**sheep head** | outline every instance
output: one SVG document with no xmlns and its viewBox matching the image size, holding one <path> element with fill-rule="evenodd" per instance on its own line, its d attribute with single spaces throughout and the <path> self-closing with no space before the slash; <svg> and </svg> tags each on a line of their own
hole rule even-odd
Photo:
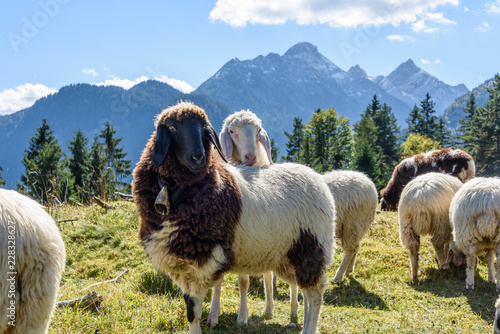
<svg viewBox="0 0 500 334">
<path fill-rule="evenodd" d="M 204 111 L 200 108 L 193 104 L 183 102 L 164 110 L 159 116 L 156 122 L 156 136 L 152 156 L 153 164 L 158 168 L 162 165 L 168 155 L 174 155 L 179 163 L 193 173 L 199 173 L 203 171 L 207 168 L 207 154 L 211 149 L 213 144 L 223 157 L 221 150 L 220 143 L 215 130 L 209 121 Z"/>
<path fill-rule="evenodd" d="M 245 165 L 252 166 L 272 163 L 271 154 L 271 146 L 269 136 L 262 126 L 261 121 L 253 112 L 247 110 L 234 113 L 226 118 L 221 133 L 221 138 L 222 146 L 227 158 L 235 162 L 240 162 Z M 265 162 L 259 161 L 258 150 L 259 142 L 263 146 L 267 154 L 268 161 Z"/>
</svg>

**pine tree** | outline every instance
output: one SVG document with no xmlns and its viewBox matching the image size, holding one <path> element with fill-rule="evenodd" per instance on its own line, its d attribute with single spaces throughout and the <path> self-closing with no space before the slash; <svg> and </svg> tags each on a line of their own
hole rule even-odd
<svg viewBox="0 0 500 334">
<path fill-rule="evenodd" d="M 409 113 L 409 117 L 406 121 L 408 125 L 408 127 L 406 131 L 408 135 L 417 133 L 421 133 L 424 131 L 423 126 L 423 119 L 422 110 L 415 104 L 413 108 Z"/>
<path fill-rule="evenodd" d="M 453 144 L 455 144 L 452 137 L 451 132 L 446 125 L 443 119 L 444 118 L 439 118 L 439 120 L 437 123 L 436 129 L 433 140 L 440 142 L 442 147 L 447 147 L 456 146 Z"/>
<path fill-rule="evenodd" d="M 388 105 L 384 103 L 379 110 L 379 111 L 372 115 L 374 123 L 378 130 L 376 144 L 378 146 L 382 149 L 382 156 L 385 166 L 382 170 L 382 173 L 389 176 L 393 168 L 399 160 L 399 143 L 398 145 L 400 128 L 397 124 L 397 120 L 392 110 Z"/>
<path fill-rule="evenodd" d="M 125 159 L 126 154 L 124 151 L 123 147 L 118 147 L 123 138 L 114 138 L 116 131 L 112 125 L 108 122 L 105 123 L 105 129 L 102 130 L 99 136 L 103 141 L 107 167 L 111 169 L 115 182 L 120 182 L 125 177 L 131 175 L 131 161 Z"/>
<path fill-rule="evenodd" d="M 99 140 L 99 136 L 95 135 L 93 143 L 91 148 L 90 157 L 90 182 L 91 194 L 100 196 L 106 199 L 108 192 L 109 183 L 113 183 L 113 177 L 108 174 L 110 169 L 106 168 L 106 163 L 107 159 L 104 153 L 104 146 Z M 114 187 L 114 184 L 111 185 Z"/>
<path fill-rule="evenodd" d="M 376 144 L 378 132 L 378 129 L 371 117 L 369 109 L 367 109 L 360 120 L 354 126 L 355 135 L 354 136 L 354 150 L 351 165 L 353 169 L 366 173 L 374 182 L 379 190 L 385 186 L 386 182 L 383 176 L 383 162 L 381 158 L 382 156 L 382 148 Z"/>
<path fill-rule="evenodd" d="M 423 131 L 421 134 L 429 136 L 431 139 L 436 140 L 436 134 L 438 127 L 438 122 L 437 118 L 434 114 L 436 113 L 434 108 L 435 104 L 431 99 L 430 93 L 426 93 L 426 97 L 422 100 L 420 104 L 423 121 Z"/>
<path fill-rule="evenodd" d="M 72 141 L 68 142 L 68 148 L 72 156 L 69 159 L 69 169 L 74 180 L 74 186 L 83 189 L 87 187 L 88 176 L 89 172 L 89 154 L 87 146 L 88 144 L 88 139 L 83 133 L 80 129 L 75 133 Z"/>
<path fill-rule="evenodd" d="M 495 80 L 493 88 L 488 89 L 490 95 L 489 99 L 479 114 L 481 117 L 483 132 L 485 136 L 482 139 L 480 150 L 483 146 L 487 155 L 484 160 L 484 164 L 481 164 L 480 168 L 480 172 L 485 175 L 500 175 L 500 74 L 495 75 Z"/>
<path fill-rule="evenodd" d="M 302 145 L 303 137 L 304 127 L 302 123 L 302 119 L 296 116 L 293 121 L 293 130 L 291 134 L 285 131 L 285 134 L 288 138 L 288 143 L 286 143 L 287 150 L 287 155 L 282 157 L 284 161 L 293 162 L 299 162 L 299 153 Z"/>
<path fill-rule="evenodd" d="M 21 175 L 21 179 L 22 185 L 18 184 L 18 188 L 25 190 L 32 196 L 39 199 L 43 202 L 47 201 L 48 196 L 56 196 L 61 198 L 61 163 L 62 151 L 57 139 L 54 137 L 53 132 L 45 119 L 42 119 L 42 126 L 38 128 L 36 134 L 29 140 L 29 147 L 25 152 L 23 156 L 22 163 L 25 167 L 25 175 Z"/>
<path fill-rule="evenodd" d="M 271 146 L 271 158 L 273 162 L 278 162 L 279 156 L 279 149 L 276 145 L 274 138 L 271 138 L 270 142 Z"/>
<path fill-rule="evenodd" d="M 472 154 L 476 144 L 477 133 L 473 133 L 478 127 L 476 115 L 478 108 L 474 94 L 471 92 L 469 95 L 469 99 L 466 104 L 464 111 L 464 117 L 459 120 L 460 126 L 458 130 L 459 138 L 462 148 L 469 153 Z"/>
<path fill-rule="evenodd" d="M 0 165 L 0 187 L 4 186 L 6 183 L 6 182 L 3 178 L 2 171 L 3 173 L 3 169 Z"/>
</svg>

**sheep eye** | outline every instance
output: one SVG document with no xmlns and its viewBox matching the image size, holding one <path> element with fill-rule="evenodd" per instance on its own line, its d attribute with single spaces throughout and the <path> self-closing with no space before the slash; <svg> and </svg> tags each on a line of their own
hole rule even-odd
<svg viewBox="0 0 500 334">
<path fill-rule="evenodd" d="M 232 134 L 235 132 L 232 130 L 230 130 L 229 133 Z"/>
<path fill-rule="evenodd" d="M 176 129 L 174 125 L 169 125 L 168 128 L 170 131 L 176 131 Z"/>
</svg>

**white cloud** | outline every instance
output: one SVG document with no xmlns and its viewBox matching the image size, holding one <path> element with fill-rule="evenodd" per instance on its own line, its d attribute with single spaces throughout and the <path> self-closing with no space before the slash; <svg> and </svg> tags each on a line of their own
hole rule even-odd
<svg viewBox="0 0 500 334">
<path fill-rule="evenodd" d="M 415 40 L 416 39 L 412 37 L 407 35 L 390 35 L 386 36 L 386 39 L 393 41 L 397 41 L 401 42 L 408 41 L 414 42 Z"/>
<path fill-rule="evenodd" d="M 40 98 L 56 92 L 56 90 L 45 86 L 41 84 L 35 84 L 27 83 L 17 87 L 13 89 L 6 89 L 0 92 L 0 114 L 10 114 L 17 111 L 30 107 L 34 102 Z"/>
<path fill-rule="evenodd" d="M 440 64 L 442 62 L 438 59 L 436 59 L 433 61 L 425 59 L 424 60 L 423 58 L 419 60 L 423 63 L 421 64 L 427 65 L 432 63 L 436 64 Z"/>
<path fill-rule="evenodd" d="M 155 80 L 167 83 L 168 84 L 174 88 L 184 93 L 190 93 L 195 90 L 194 89 L 191 85 L 184 81 L 177 79 L 172 78 L 168 78 L 166 75 L 162 75 L 162 76 L 153 78 L 155 79 Z"/>
<path fill-rule="evenodd" d="M 474 29 L 477 31 L 483 32 L 487 32 L 489 27 L 489 24 L 487 22 L 483 21 L 481 26 L 480 26 Z"/>
<path fill-rule="evenodd" d="M 498 0 L 495 2 L 484 5 L 489 9 L 487 9 L 487 13 L 492 14 L 500 14 L 500 1 Z"/>
<path fill-rule="evenodd" d="M 447 25 L 453 25 L 457 23 L 447 18 L 446 18 L 442 12 L 437 12 L 435 13 L 426 13 L 421 16 L 419 20 L 414 21 L 412 24 L 412 29 L 416 32 L 420 32 L 431 33 L 436 32 L 440 30 L 440 26 Z M 430 26 L 427 24 L 431 24 Z"/>
<path fill-rule="evenodd" d="M 283 24 L 288 21 L 295 21 L 298 25 L 313 24 L 327 24 L 334 27 L 353 27 L 371 25 L 379 26 L 386 24 L 398 25 L 402 23 L 412 23 L 420 19 L 427 14 L 442 16 L 442 22 L 447 21 L 441 13 L 429 13 L 438 7 L 450 4 L 455 6 L 459 5 L 459 0 L 422 0 L 418 1 L 410 0 L 362 0 L 342 1 L 320 0 L 295 0 L 291 1 L 279 0 L 218 0 L 210 15 L 211 21 L 221 21 L 236 27 L 242 27 L 248 24 Z"/>
<path fill-rule="evenodd" d="M 465 12 L 469 12 L 470 10 L 468 7 L 464 6 L 464 10 Z"/>
<path fill-rule="evenodd" d="M 93 76 L 97 76 L 100 74 L 93 69 L 88 68 L 84 68 L 83 70 L 82 68 L 82 72 L 87 75 Z"/>
<path fill-rule="evenodd" d="M 125 89 L 129 89 L 138 84 L 145 81 L 151 79 L 143 75 L 133 80 L 127 79 L 123 79 L 119 77 L 113 77 L 112 79 L 108 79 L 103 82 L 99 83 L 95 83 L 95 85 L 100 86 L 116 86 L 121 87 Z M 169 78 L 165 75 L 160 75 L 162 76 L 152 78 L 155 80 L 166 83 L 178 90 L 185 93 L 190 93 L 195 89 L 186 82 L 178 79 Z"/>
</svg>

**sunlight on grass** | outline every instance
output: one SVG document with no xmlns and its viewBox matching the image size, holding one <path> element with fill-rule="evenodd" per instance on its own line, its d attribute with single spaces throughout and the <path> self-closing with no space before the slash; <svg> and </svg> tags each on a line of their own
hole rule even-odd
<svg viewBox="0 0 500 334">
<path fill-rule="evenodd" d="M 489 333 L 495 312 L 494 303 L 497 296 L 494 284 L 488 283 L 485 259 L 481 257 L 476 278 L 476 289 L 471 292 L 465 290 L 465 268 L 452 268 L 449 272 L 438 269 L 429 238 L 424 236 L 421 241 L 420 264 L 422 272 L 417 283 L 410 280 L 409 254 L 399 243 L 397 213 L 380 213 L 376 218 L 367 236 L 363 241 L 354 272 L 337 284 L 329 283 L 325 293 L 319 329 L 323 333 Z M 58 209 L 58 219 L 80 218 L 75 222 L 61 223 L 60 227 L 67 250 L 66 265 L 58 300 L 72 299 L 85 295 L 81 290 L 92 284 L 115 278 L 125 270 L 130 270 L 118 282 L 99 285 L 93 289 L 105 298 L 99 309 L 59 308 L 55 310 L 49 333 L 93 333 L 98 329 L 103 333 L 173 333 L 186 332 L 188 327 L 184 302 L 176 286 L 167 278 L 156 272 L 145 255 L 138 238 L 139 220 L 134 203 L 122 201 L 115 203 L 116 209 L 107 211 L 95 205 L 83 208 L 67 206 Z M 300 333 L 303 313 L 301 295 L 298 327 L 292 330 L 285 327 L 290 321 L 289 286 L 280 280 L 276 283 L 274 316 L 269 319 L 264 316 L 265 301 L 261 277 L 250 286 L 249 305 L 250 314 L 248 325 L 238 325 L 236 321 L 239 303 L 236 274 L 227 274 L 223 284 L 219 325 L 211 329 L 203 322 L 202 329 L 204 333 Z M 330 283 L 343 256 L 343 250 L 339 247 L 328 275 Z M 203 306 L 203 320 L 209 315 L 210 292 Z"/>
</svg>

